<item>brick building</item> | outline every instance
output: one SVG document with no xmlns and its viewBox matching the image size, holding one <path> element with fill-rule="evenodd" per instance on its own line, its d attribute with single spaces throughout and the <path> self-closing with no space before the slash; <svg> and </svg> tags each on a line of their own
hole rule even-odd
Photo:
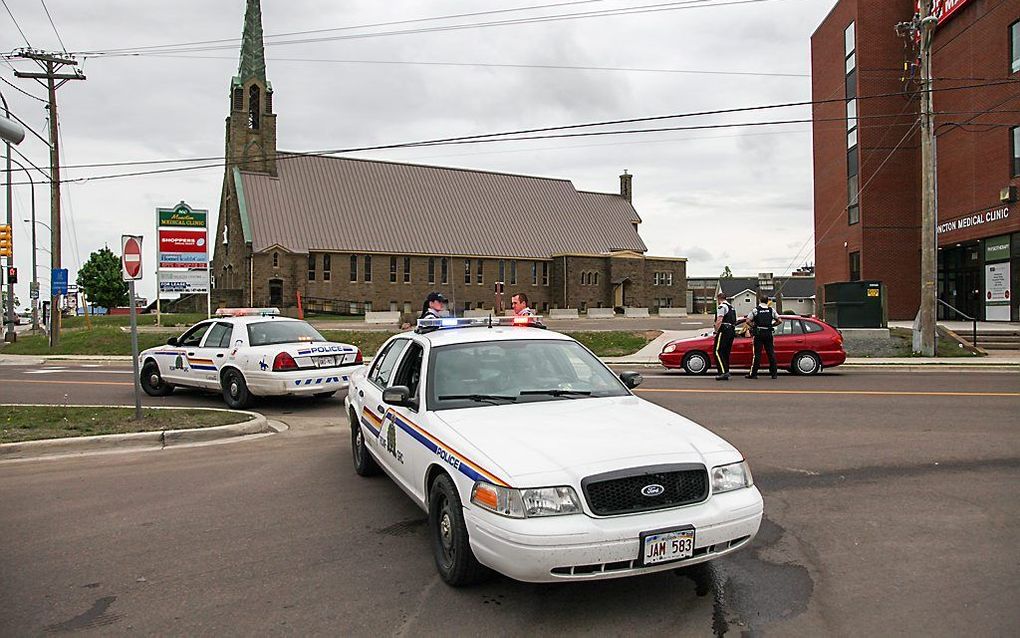
<svg viewBox="0 0 1020 638">
<path fill-rule="evenodd" d="M 919 85 L 917 81 L 917 42 L 898 36 L 895 25 L 913 19 L 915 0 L 839 0 L 811 38 L 813 108 L 815 257 L 819 302 L 826 283 L 864 279 L 886 282 L 889 319 L 912 319 L 918 311 L 920 282 L 920 192 Z M 983 0 L 936 0 L 935 9 L 940 18 L 932 39 L 932 62 L 935 147 L 937 158 L 938 295 L 942 300 L 979 319 L 1017 320 L 1020 267 L 1020 213 L 1015 196 L 1020 177 L 1020 132 L 1016 113 L 1020 75 L 1020 3 Z M 945 309 L 939 306 L 940 317 L 952 319 Z"/>
<path fill-rule="evenodd" d="M 425 296 L 434 289 L 443 292 L 457 311 L 494 307 L 494 283 L 504 281 L 507 294 L 524 291 L 536 309 L 607 307 L 683 307 L 686 295 L 686 258 L 650 257 L 637 231 L 641 220 L 631 203 L 632 176 L 623 172 L 618 194 L 577 191 L 568 180 L 412 164 L 277 152 L 272 86 L 266 78 L 258 0 L 248 0 L 239 71 L 230 88 L 230 113 L 226 123 L 226 164 L 213 262 L 214 294 L 222 303 L 295 307 L 300 296 L 306 309 L 355 314 L 369 310 L 418 311 Z"/>
</svg>

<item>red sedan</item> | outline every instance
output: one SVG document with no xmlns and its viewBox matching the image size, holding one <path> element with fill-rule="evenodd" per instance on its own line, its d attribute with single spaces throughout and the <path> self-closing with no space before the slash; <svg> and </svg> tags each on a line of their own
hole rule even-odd
<svg viewBox="0 0 1020 638">
<path fill-rule="evenodd" d="M 840 365 L 846 360 L 841 333 L 821 320 L 797 316 L 780 316 L 783 321 L 774 331 L 774 345 L 778 367 L 787 369 L 796 374 L 815 375 L 823 369 Z M 668 369 L 683 368 L 688 374 L 701 374 L 717 368 L 712 334 L 668 342 L 659 356 L 661 363 Z M 752 338 L 739 335 L 734 339 L 730 360 L 733 369 L 750 368 L 752 361 Z"/>
</svg>

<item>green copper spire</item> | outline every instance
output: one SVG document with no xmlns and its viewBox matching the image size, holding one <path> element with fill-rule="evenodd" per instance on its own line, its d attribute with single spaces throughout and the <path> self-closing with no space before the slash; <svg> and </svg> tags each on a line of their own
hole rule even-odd
<svg viewBox="0 0 1020 638">
<path fill-rule="evenodd" d="M 247 0 L 247 4 L 242 41 L 238 77 L 242 84 L 253 77 L 266 83 L 266 76 L 263 37 L 261 18 L 260 0 Z"/>
</svg>

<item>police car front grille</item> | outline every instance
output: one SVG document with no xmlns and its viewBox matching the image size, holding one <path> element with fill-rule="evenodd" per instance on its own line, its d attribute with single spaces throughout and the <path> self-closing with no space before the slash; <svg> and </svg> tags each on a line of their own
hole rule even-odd
<svg viewBox="0 0 1020 638">
<path fill-rule="evenodd" d="M 582 489 L 589 506 L 594 514 L 603 516 L 624 514 L 669 508 L 701 502 L 708 497 L 708 475 L 705 466 L 697 464 L 684 464 L 643 467 L 591 476 L 581 481 Z M 651 485 L 662 486 L 661 494 L 646 494 L 641 491 Z"/>
</svg>

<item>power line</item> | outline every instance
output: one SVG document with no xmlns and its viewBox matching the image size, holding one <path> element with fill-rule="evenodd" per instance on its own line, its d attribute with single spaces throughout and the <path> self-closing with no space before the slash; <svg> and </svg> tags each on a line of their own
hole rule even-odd
<svg viewBox="0 0 1020 638">
<path fill-rule="evenodd" d="M 13 88 L 26 96 L 36 100 L 45 104 L 47 101 L 26 91 L 8 80 L 0 75 L 0 80 L 12 88 Z"/>
<path fill-rule="evenodd" d="M 48 19 L 61 47 L 62 51 L 66 54 L 67 52 L 66 48 L 63 42 L 51 15 L 46 5 L 45 0 L 40 0 L 45 12 Z"/>
<path fill-rule="evenodd" d="M 32 46 L 17 20 L 14 16 L 7 4 L 6 0 L 0 0 L 4 6 L 8 13 L 11 19 L 21 35 L 26 44 L 30 48 Z"/>
</svg>

